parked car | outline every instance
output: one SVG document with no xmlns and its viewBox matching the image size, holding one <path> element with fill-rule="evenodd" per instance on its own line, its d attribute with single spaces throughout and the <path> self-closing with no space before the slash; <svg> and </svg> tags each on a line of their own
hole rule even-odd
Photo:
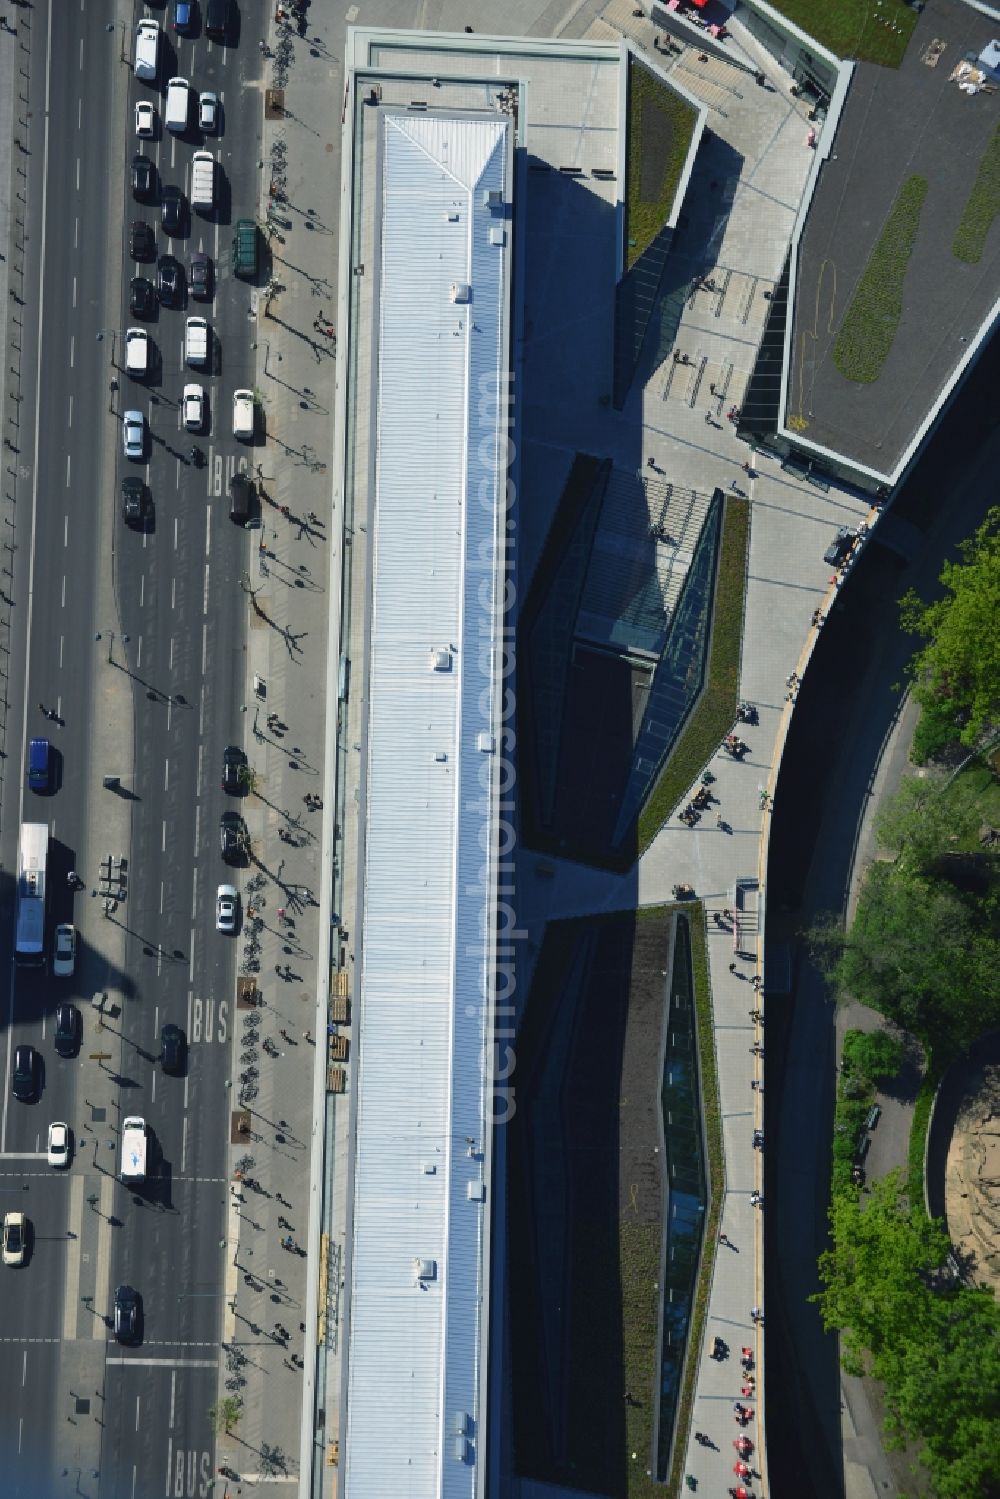
<svg viewBox="0 0 1000 1499">
<path fill-rule="evenodd" d="M 154 138 L 156 129 L 156 111 L 151 102 L 144 100 L 140 100 L 135 103 L 135 133 L 138 138 Z"/>
<path fill-rule="evenodd" d="M 3 1221 L 2 1242 L 2 1259 L 4 1265 L 15 1267 L 23 1266 L 26 1260 L 29 1234 L 28 1220 L 23 1212 L 13 1211 L 6 1213 Z"/>
<path fill-rule="evenodd" d="M 160 303 L 165 306 L 176 307 L 182 299 L 184 274 L 180 263 L 173 255 L 160 256 L 157 271 L 157 290 Z"/>
<path fill-rule="evenodd" d="M 123 1285 L 116 1288 L 114 1295 L 114 1312 L 113 1316 L 114 1336 L 119 1343 L 134 1344 L 141 1340 L 141 1297 L 131 1286 Z"/>
<path fill-rule="evenodd" d="M 131 225 L 129 246 L 131 258 L 137 261 L 146 261 L 155 258 L 155 235 L 151 225 L 141 220 L 134 220 Z"/>
<path fill-rule="evenodd" d="M 203 428 L 205 416 L 205 395 L 203 387 L 198 384 L 189 384 L 184 386 L 183 393 L 183 420 L 186 431 L 200 432 Z"/>
<path fill-rule="evenodd" d="M 172 1023 L 162 1025 L 160 1037 L 161 1047 L 161 1059 L 163 1070 L 166 1074 L 177 1075 L 183 1072 L 186 1047 L 186 1039 L 180 1027 Z"/>
<path fill-rule="evenodd" d="M 130 284 L 130 312 L 135 316 L 145 319 L 149 319 L 154 315 L 156 307 L 156 297 L 152 283 L 147 277 L 133 277 Z"/>
<path fill-rule="evenodd" d="M 206 91 L 199 94 L 198 117 L 199 128 L 206 133 L 215 133 L 218 126 L 218 97 L 214 92 Z"/>
<path fill-rule="evenodd" d="M 135 410 L 129 410 L 123 413 L 123 443 L 125 456 L 129 458 L 140 459 L 144 456 L 145 436 L 145 421 L 142 412 Z"/>
<path fill-rule="evenodd" d="M 238 909 L 239 899 L 236 887 L 229 884 L 222 884 L 218 886 L 217 897 L 216 928 L 219 932 L 227 934 L 235 934 L 238 922 Z"/>
<path fill-rule="evenodd" d="M 71 1139 L 68 1125 L 63 1122 L 53 1122 L 49 1124 L 47 1147 L 47 1160 L 49 1165 L 57 1169 L 62 1169 L 70 1165 L 71 1151 Z"/>
<path fill-rule="evenodd" d="M 122 516 L 127 526 L 140 527 L 144 525 L 149 513 L 149 492 L 145 483 L 139 478 L 130 476 L 122 479 L 121 490 Z"/>
<path fill-rule="evenodd" d="M 239 746 L 231 745 L 225 748 L 223 756 L 222 789 L 229 794 L 241 794 L 244 789 L 244 770 L 248 763 L 246 754 Z"/>
<path fill-rule="evenodd" d="M 251 519 L 254 500 L 255 488 L 253 482 L 243 473 L 236 472 L 232 475 L 230 481 L 230 520 L 245 527 Z"/>
<path fill-rule="evenodd" d="M 75 926 L 69 923 L 61 923 L 56 926 L 52 971 L 56 977 L 71 977 L 75 969 L 77 938 Z"/>
<path fill-rule="evenodd" d="M 37 1095 L 38 1085 L 38 1058 L 34 1047 L 29 1044 L 22 1044 L 15 1047 L 12 1087 L 15 1100 L 28 1102 L 33 1101 Z"/>
<path fill-rule="evenodd" d="M 75 1056 L 80 1046 L 82 1027 L 80 1012 L 73 1004 L 63 1003 L 56 1008 L 54 1042 L 56 1053 L 65 1059 Z"/>
<path fill-rule="evenodd" d="M 233 810 L 226 810 L 220 816 L 220 841 L 221 857 L 225 863 L 238 864 L 245 860 L 248 844 L 248 837 L 245 823 L 239 813 Z"/>
<path fill-rule="evenodd" d="M 154 163 L 146 156 L 138 152 L 132 159 L 131 176 L 131 182 L 133 195 L 139 202 L 150 202 L 154 196 L 156 177 Z"/>
<path fill-rule="evenodd" d="M 213 268 L 210 256 L 203 252 L 193 252 L 190 258 L 189 275 L 189 284 L 192 297 L 198 300 L 210 300 L 212 295 L 213 275 Z"/>
<path fill-rule="evenodd" d="M 169 235 L 182 235 L 186 219 L 186 200 L 180 189 L 172 185 L 166 185 L 163 190 L 161 200 L 161 222 L 164 229 Z"/>
</svg>

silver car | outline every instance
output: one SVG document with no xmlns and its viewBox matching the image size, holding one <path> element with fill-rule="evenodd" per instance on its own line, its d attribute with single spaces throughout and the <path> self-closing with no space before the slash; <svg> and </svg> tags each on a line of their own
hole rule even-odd
<svg viewBox="0 0 1000 1499">
<path fill-rule="evenodd" d="M 199 128 L 204 132 L 213 133 L 217 130 L 218 116 L 218 98 L 214 92 L 207 91 L 200 93 L 198 114 Z"/>
<path fill-rule="evenodd" d="M 143 414 L 136 410 L 128 410 L 123 413 L 123 439 L 125 456 L 129 458 L 142 459 L 144 452 L 145 423 Z"/>
<path fill-rule="evenodd" d="M 217 896 L 217 905 L 216 928 L 220 932 L 232 935 L 236 931 L 238 915 L 238 893 L 236 887 L 230 884 L 223 884 L 218 887 Z"/>
</svg>

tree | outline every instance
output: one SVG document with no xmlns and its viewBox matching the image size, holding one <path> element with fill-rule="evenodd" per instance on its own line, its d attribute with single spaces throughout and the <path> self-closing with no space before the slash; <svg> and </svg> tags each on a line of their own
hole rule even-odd
<svg viewBox="0 0 1000 1499">
<path fill-rule="evenodd" d="M 867 1083 L 874 1083 L 892 1078 L 899 1072 L 904 1060 L 904 1048 L 900 1039 L 886 1031 L 863 1032 L 854 1029 L 845 1034 L 842 1053 L 844 1071 Z"/>
<path fill-rule="evenodd" d="M 962 561 L 946 564 L 940 576 L 946 596 L 928 605 L 911 591 L 901 600 L 901 620 L 905 630 L 926 637 L 928 642 L 915 656 L 909 668 L 914 678 L 913 696 L 939 716 L 943 707 L 949 713 L 963 745 L 974 746 L 985 730 L 991 728 L 1000 716 L 1000 631 L 996 630 L 1000 612 L 1000 508 L 993 507 L 973 537 L 961 545 Z"/>
<path fill-rule="evenodd" d="M 219 1402 L 209 1407 L 208 1415 L 216 1431 L 229 1436 L 239 1420 L 242 1413 L 242 1400 L 237 1396 L 228 1396 Z"/>
<path fill-rule="evenodd" d="M 967 841 L 974 832 L 979 820 L 973 803 L 948 795 L 944 779 L 938 775 L 915 775 L 906 777 L 895 794 L 883 804 L 876 818 L 876 832 L 880 845 L 897 854 L 897 863 L 919 874 L 928 874 L 943 854 L 949 853 Z"/>
</svg>

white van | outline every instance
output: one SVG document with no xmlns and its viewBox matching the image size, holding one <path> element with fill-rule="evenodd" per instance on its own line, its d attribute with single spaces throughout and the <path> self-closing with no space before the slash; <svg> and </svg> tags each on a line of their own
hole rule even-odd
<svg viewBox="0 0 1000 1499">
<path fill-rule="evenodd" d="M 254 393 L 251 389 L 240 389 L 233 392 L 233 434 L 237 439 L 246 440 L 252 440 L 254 433 L 254 418 L 255 414 Z"/>
<path fill-rule="evenodd" d="M 173 77 L 168 83 L 164 121 L 166 128 L 176 133 L 183 132 L 187 129 L 189 116 L 189 84 L 187 79 L 180 77 Z"/>
<path fill-rule="evenodd" d="M 208 350 L 209 328 L 207 320 L 200 316 L 191 316 L 186 319 L 185 330 L 185 359 L 188 364 L 200 367 L 208 364 Z"/>
<path fill-rule="evenodd" d="M 135 59 L 134 69 L 136 78 L 147 81 L 154 81 L 157 75 L 160 28 L 156 20 L 144 19 L 138 23 L 136 36 Z"/>
</svg>

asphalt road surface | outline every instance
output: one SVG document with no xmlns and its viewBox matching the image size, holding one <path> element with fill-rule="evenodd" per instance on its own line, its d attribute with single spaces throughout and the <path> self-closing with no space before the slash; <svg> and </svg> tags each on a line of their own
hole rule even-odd
<svg viewBox="0 0 1000 1499">
<path fill-rule="evenodd" d="M 228 520 L 228 478 L 256 460 L 231 434 L 232 391 L 255 385 L 251 288 L 228 273 L 231 223 L 256 212 L 260 115 L 258 51 L 264 7 L 243 0 L 238 46 L 164 33 L 158 85 L 137 84 L 120 55 L 124 36 L 108 0 L 85 6 L 33 11 L 27 234 L 36 254 L 24 291 L 23 358 L 37 380 L 34 536 L 21 518 L 12 586 L 31 606 L 19 616 L 26 662 L 11 655 L 11 679 L 27 670 L 25 739 L 46 734 L 57 748 L 58 789 L 45 800 L 23 790 L 21 767 L 8 763 L 3 789 L 2 868 L 15 869 L 18 821 L 48 818 L 51 830 L 49 932 L 57 920 L 76 920 L 81 940 L 73 979 L 13 967 L 4 1060 L 9 1069 L 14 1044 L 34 1042 L 45 1065 L 40 1100 L 30 1105 L 3 1097 L 0 1209 L 29 1213 L 33 1245 L 26 1268 L 5 1268 L 0 1311 L 0 1431 L 5 1495 L 50 1495 L 66 1489 L 60 1447 L 70 1422 L 99 1422 L 98 1495 L 205 1494 L 213 1476 L 214 1436 L 208 1412 L 216 1397 L 223 1309 L 233 996 L 238 944 L 214 931 L 216 885 L 232 877 L 219 855 L 222 749 L 243 739 L 246 598 L 239 580 L 249 569 L 252 539 Z M 150 377 L 138 385 L 124 371 L 124 329 L 141 322 L 128 311 L 131 275 L 156 272 L 129 259 L 129 229 L 134 217 L 154 225 L 157 255 L 208 251 L 217 270 L 213 301 L 161 308 L 145 323 L 158 354 Z M 91 995 L 101 986 L 123 990 L 121 1012 L 108 1016 L 105 1070 L 112 1069 L 112 1111 L 92 1106 L 82 1081 L 88 1058 L 60 1059 L 52 1048 L 53 1007 L 68 998 L 89 1012 Z M 158 202 L 136 204 L 128 182 L 131 157 L 140 148 L 156 162 L 159 183 L 190 189 L 191 152 L 203 144 L 217 157 L 217 209 L 171 240 L 160 226 Z M 95 862 L 111 853 L 127 857 L 128 894 L 111 918 L 124 928 L 124 973 L 112 973 L 87 942 L 99 915 Z M 221 97 L 221 129 L 214 137 L 162 131 L 165 80 L 177 74 Z M 143 1114 L 152 1132 L 150 1181 L 132 1191 L 117 1179 L 119 1119 Z M 128 673 L 132 701 L 115 765 L 94 764 L 96 730 L 107 712 L 110 675 Z M 115 1343 L 109 1322 L 114 1286 L 133 1285 L 143 1295 L 143 1342 L 133 1349 Z M 126 847 L 107 847 L 101 827 L 104 773 L 120 774 L 132 821 Z M 153 507 L 145 528 L 127 529 L 120 515 L 120 483 L 128 473 L 146 479 Z M 212 328 L 211 361 L 205 372 L 184 367 L 183 320 L 203 312 Z M 168 1078 L 158 1064 L 160 1027 L 169 1020 L 183 1027 L 190 1045 L 185 1075 Z M 65 1173 L 48 1168 L 44 1155 L 48 1122 L 57 1118 L 72 1125 L 75 1161 Z M 181 390 L 190 380 L 205 387 L 209 420 L 197 438 L 183 431 Z M 124 457 L 120 413 L 134 406 L 147 425 L 145 461 Z M 153 141 L 135 141 L 132 110 L 137 97 L 155 102 L 161 127 Z M 97 588 L 105 543 L 113 546 L 117 617 Z M 12 892 L 5 880 L 1 963 L 12 961 Z M 80 869 L 86 887 L 73 895 L 64 876 Z M 42 718 L 39 703 L 57 708 L 58 722 Z M 188 457 L 193 441 L 204 456 L 197 466 Z"/>
</svg>

